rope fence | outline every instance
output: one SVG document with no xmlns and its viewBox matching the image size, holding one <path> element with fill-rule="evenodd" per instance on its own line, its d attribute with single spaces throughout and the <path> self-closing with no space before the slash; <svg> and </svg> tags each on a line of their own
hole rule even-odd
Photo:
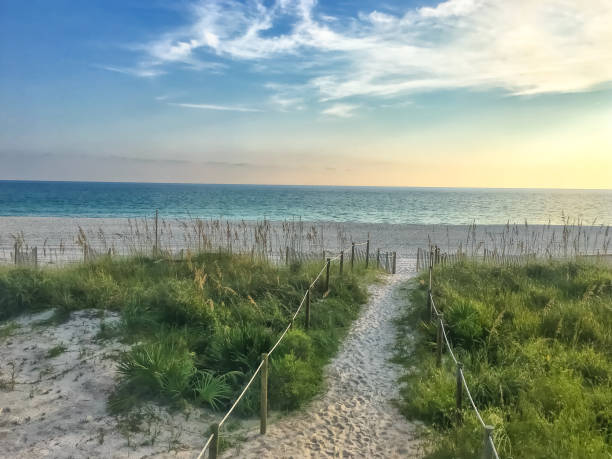
<svg viewBox="0 0 612 459">
<path fill-rule="evenodd" d="M 428 257 L 425 258 L 428 260 L 429 279 L 427 297 L 427 301 L 430 312 L 430 320 L 437 322 L 436 362 L 439 368 L 442 364 L 442 353 L 444 348 L 446 348 L 456 368 L 456 418 L 458 423 L 462 421 L 463 391 L 466 394 L 470 404 L 484 432 L 482 451 L 484 459 L 499 459 L 493 438 L 494 427 L 486 424 L 483 419 L 474 401 L 463 371 L 463 364 L 457 360 L 455 353 L 454 353 L 444 325 L 444 314 L 437 308 L 432 294 L 433 280 L 433 268 L 437 261 L 440 262 L 441 258 L 435 255 L 438 248 L 432 246 Z"/>
<path fill-rule="evenodd" d="M 208 459 L 217 459 L 219 452 L 220 430 L 259 375 L 261 382 L 260 411 L 260 434 L 265 435 L 267 430 L 267 424 L 268 374 L 269 358 L 279 345 L 292 327 L 300 312 L 305 306 L 305 326 L 308 330 L 310 326 L 310 308 L 312 297 L 312 291 L 319 281 L 324 281 L 325 297 L 330 287 L 330 267 L 333 262 L 338 262 L 339 274 L 343 274 L 344 266 L 344 250 L 336 255 L 325 259 L 324 265 L 307 289 L 289 323 L 276 342 L 267 353 L 262 354 L 261 360 L 250 379 L 232 405 L 218 423 L 214 423 L 211 427 L 212 434 L 208 438 L 196 459 L 202 459 L 208 450 Z M 369 251 L 370 243 L 368 239 L 365 243 L 351 243 L 350 270 L 354 269 L 355 264 L 363 260 L 367 269 L 369 265 L 370 257 Z M 393 253 L 391 268 L 395 273 L 395 251 Z M 291 263 L 291 255 L 288 249 L 285 263 Z M 358 254 L 363 246 L 367 248 L 360 258 Z"/>
</svg>

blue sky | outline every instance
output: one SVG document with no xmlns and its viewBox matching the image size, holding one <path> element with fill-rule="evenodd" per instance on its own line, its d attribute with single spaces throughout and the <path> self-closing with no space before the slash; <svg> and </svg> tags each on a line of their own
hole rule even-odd
<svg viewBox="0 0 612 459">
<path fill-rule="evenodd" d="M 285 0 L 263 2 L 205 1 L 7 1 L 0 4 L 0 179 L 107 180 L 425 186 L 470 186 L 611 188 L 612 167 L 612 5 L 609 1 L 569 2 L 565 0 L 518 1 L 468 0 L 393 2 L 324 2 Z"/>
</svg>

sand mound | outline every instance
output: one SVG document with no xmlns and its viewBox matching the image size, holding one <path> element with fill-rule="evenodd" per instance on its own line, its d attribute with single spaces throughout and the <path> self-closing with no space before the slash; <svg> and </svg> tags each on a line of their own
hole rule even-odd
<svg viewBox="0 0 612 459">
<path fill-rule="evenodd" d="M 56 326 L 43 323 L 53 311 L 22 317 L 9 325 L 12 331 L 8 337 L 0 338 L 0 458 L 70 458 L 93 457 L 116 458 L 167 457 L 194 457 L 193 447 L 200 444 L 212 419 L 200 419 L 199 411 L 174 413 L 154 406 L 149 406 L 136 410 L 127 417 L 119 419 L 109 415 L 106 406 L 109 394 L 115 386 L 116 364 L 114 357 L 124 346 L 113 340 L 101 342 L 95 339 L 102 322 L 111 323 L 119 319 L 112 313 L 101 317 L 99 311 L 81 311 L 73 313 L 69 321 Z"/>
</svg>

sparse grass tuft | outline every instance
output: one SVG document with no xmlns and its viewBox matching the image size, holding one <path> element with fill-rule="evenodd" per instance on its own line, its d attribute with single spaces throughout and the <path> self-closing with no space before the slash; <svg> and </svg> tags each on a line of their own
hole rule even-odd
<svg viewBox="0 0 612 459">
<path fill-rule="evenodd" d="M 61 343 L 57 345 L 48 350 L 46 356 L 48 358 L 54 358 L 66 352 L 67 349 L 66 346 Z"/>
</svg>

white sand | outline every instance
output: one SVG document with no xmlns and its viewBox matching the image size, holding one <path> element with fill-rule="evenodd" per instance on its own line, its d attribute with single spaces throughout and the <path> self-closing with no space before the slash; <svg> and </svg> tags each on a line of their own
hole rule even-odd
<svg viewBox="0 0 612 459">
<path fill-rule="evenodd" d="M 517 250 L 521 247 L 542 252 L 547 246 L 560 251 L 563 228 L 558 226 L 531 225 L 527 226 L 520 224 L 508 231 L 505 225 L 489 225 L 477 226 L 471 234 L 467 225 L 433 225 L 413 224 L 310 222 L 295 223 L 290 231 L 282 222 L 271 222 L 267 236 L 268 246 L 273 256 L 280 256 L 287 245 L 298 248 L 304 252 L 315 252 L 323 249 L 334 250 L 350 247 L 350 241 L 363 242 L 370 236 L 372 252 L 377 249 L 395 251 L 402 257 L 415 259 L 417 248 L 426 248 L 430 242 L 439 245 L 442 250 L 454 251 L 461 245 L 463 250 L 481 252 L 484 247 L 491 249 L 511 246 Z M 148 230 L 139 222 L 137 238 L 134 234 L 134 220 L 131 229 L 127 219 L 48 217 L 0 217 L 0 263 L 10 263 L 13 246 L 13 236 L 22 233 L 28 246 L 38 246 L 38 255 L 42 265 L 83 259 L 83 249 L 75 242 L 79 226 L 84 230 L 91 245 L 104 254 L 110 247 L 119 254 L 129 253 L 131 247 L 141 243 L 149 249 L 153 246 L 154 233 L 151 219 L 147 222 Z M 192 223 L 185 220 L 164 220 L 160 225 L 160 247 L 175 250 L 197 247 Z M 578 251 L 601 252 L 606 240 L 611 247 L 612 232 L 604 226 L 579 227 L 570 227 L 567 236 L 570 248 L 577 247 Z M 253 222 L 234 222 L 229 224 L 237 239 L 232 242 L 233 251 L 249 250 L 254 246 L 255 235 Z M 206 236 L 214 247 L 227 247 L 226 222 L 221 222 L 216 229 L 206 227 Z M 556 242 L 551 245 L 550 241 L 553 237 Z"/>
<path fill-rule="evenodd" d="M 320 457 L 383 458 L 400 458 L 420 457 L 422 453 L 418 439 L 418 425 L 406 421 L 391 402 L 398 397 L 398 368 L 388 361 L 392 354 L 395 331 L 392 321 L 400 312 L 406 303 L 405 281 L 414 275 L 414 265 L 404 259 L 399 261 L 399 272 L 394 276 L 387 276 L 384 283 L 375 285 L 370 288 L 371 299 L 353 325 L 339 353 L 326 369 L 328 387 L 324 395 L 311 403 L 304 411 L 282 418 L 268 426 L 268 433 L 264 436 L 260 435 L 257 426 L 248 432 L 246 441 L 234 449 L 228 451 L 221 457 L 268 458 L 316 458 Z"/>
<path fill-rule="evenodd" d="M 109 395 L 115 386 L 116 364 L 113 356 L 124 347 L 115 341 L 100 343 L 93 339 L 99 330 L 101 320 L 95 311 L 81 311 L 74 313 L 69 321 L 58 326 L 40 326 L 35 323 L 50 315 L 50 311 L 34 316 L 25 316 L 16 320 L 18 327 L 10 337 L 0 339 L 0 443 L 0 458 L 71 458 L 94 457 L 117 458 L 166 457 L 192 457 L 211 421 L 210 417 L 201 418 L 199 409 L 170 414 L 163 408 L 149 406 L 139 423 L 123 422 L 108 414 L 106 406 Z M 67 348 L 65 352 L 53 358 L 47 357 L 48 350 L 61 343 Z M 15 368 L 15 387 L 11 388 L 12 364 Z M 128 425 L 138 426 L 139 432 L 130 432 Z M 117 316 L 109 316 L 104 320 L 111 322 L 117 320 Z"/>
</svg>

